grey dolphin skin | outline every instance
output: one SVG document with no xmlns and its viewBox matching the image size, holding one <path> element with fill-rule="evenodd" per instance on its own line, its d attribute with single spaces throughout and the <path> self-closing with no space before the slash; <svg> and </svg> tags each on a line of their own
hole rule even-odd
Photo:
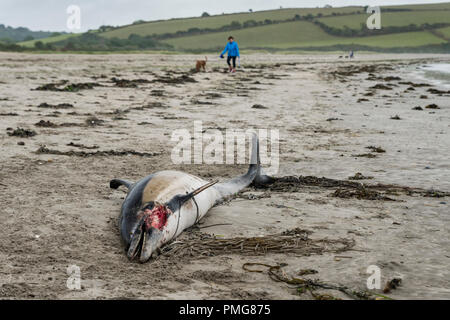
<svg viewBox="0 0 450 320">
<path fill-rule="evenodd" d="M 120 232 L 127 251 L 127 255 L 130 260 L 138 259 L 142 263 L 148 261 L 154 252 L 178 236 L 182 231 L 198 222 L 216 202 L 225 197 L 237 193 L 251 184 L 262 185 L 270 183 L 273 179 L 263 173 L 260 163 L 259 150 L 259 142 L 257 136 L 253 133 L 252 142 L 252 152 L 249 169 L 247 173 L 222 183 L 210 182 L 189 174 L 177 171 L 159 171 L 144 178 L 135 183 L 120 179 L 114 179 L 110 181 L 110 188 L 116 189 L 121 186 L 128 187 L 128 194 L 122 205 L 119 220 Z"/>
</svg>

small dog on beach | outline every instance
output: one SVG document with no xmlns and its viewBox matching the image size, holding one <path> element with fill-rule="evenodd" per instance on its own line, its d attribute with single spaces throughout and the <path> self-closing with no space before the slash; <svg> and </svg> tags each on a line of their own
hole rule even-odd
<svg viewBox="0 0 450 320">
<path fill-rule="evenodd" d="M 196 65 L 196 71 L 199 72 L 202 68 L 204 72 L 206 72 L 206 68 L 207 58 L 205 55 L 205 60 L 197 60 Z"/>
</svg>

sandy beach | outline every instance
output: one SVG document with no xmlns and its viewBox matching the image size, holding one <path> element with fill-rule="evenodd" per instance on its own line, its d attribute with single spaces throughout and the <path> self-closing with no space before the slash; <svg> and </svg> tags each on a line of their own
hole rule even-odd
<svg viewBox="0 0 450 320">
<path fill-rule="evenodd" d="M 301 270 L 312 269 L 318 272 L 303 277 L 346 286 L 354 290 L 367 290 L 368 266 L 380 267 L 382 285 L 394 278 L 402 279 L 401 286 L 385 295 L 395 299 L 450 299 L 450 89 L 415 78 L 410 70 L 431 63 L 450 63 L 450 55 L 402 54 L 358 54 L 354 60 L 339 59 L 337 54 L 282 55 L 262 54 L 242 55 L 242 69 L 234 75 L 224 73 L 225 61 L 210 56 L 206 73 L 190 73 L 200 55 L 129 54 L 93 55 L 0 53 L 0 295 L 1 299 L 298 299 L 313 299 L 310 293 L 299 293 L 294 286 L 271 280 L 265 268 L 253 267 L 265 272 L 250 272 L 243 269 L 245 263 L 284 264 L 282 270 L 289 277 L 297 276 Z M 301 176 L 298 180 L 263 189 L 249 188 L 237 197 L 213 207 L 197 228 L 187 231 L 181 236 L 188 239 L 204 234 L 224 238 L 266 236 L 297 228 L 305 231 L 313 241 L 344 239 L 355 243 L 348 251 L 338 252 L 324 248 L 321 253 L 305 255 L 279 252 L 255 255 L 232 252 L 208 256 L 161 256 L 145 265 L 128 261 L 120 239 L 117 220 L 126 189 L 111 190 L 108 182 L 113 178 L 124 178 L 134 181 L 159 170 L 182 170 L 209 180 L 224 180 L 245 172 L 247 165 L 174 165 L 171 160 L 173 130 L 184 128 L 192 132 L 194 120 L 202 120 L 204 129 L 279 129 L 280 155 L 278 177 Z M 73 264 L 80 268 L 81 290 L 70 290 L 66 285 L 68 277 L 67 268 Z M 317 292 L 348 300 L 341 291 L 324 289 Z M 72 92 L 59 90 L 73 84 L 84 84 Z"/>
</svg>

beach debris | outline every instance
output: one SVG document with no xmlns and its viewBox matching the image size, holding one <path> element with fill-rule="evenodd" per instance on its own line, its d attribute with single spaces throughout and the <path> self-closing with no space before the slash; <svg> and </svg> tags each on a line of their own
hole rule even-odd
<svg viewBox="0 0 450 320">
<path fill-rule="evenodd" d="M 432 94 L 442 95 L 445 94 L 450 94 L 450 90 L 446 91 L 436 89 L 432 88 L 431 88 L 426 91 Z"/>
<path fill-rule="evenodd" d="M 140 106 L 135 107 L 131 107 L 124 109 L 115 109 L 114 111 L 110 112 L 100 112 L 97 114 L 112 116 L 116 119 L 120 119 L 119 120 L 124 118 L 125 114 L 129 113 L 132 111 L 143 111 L 149 109 L 159 108 L 163 108 L 165 109 L 169 107 L 160 102 L 148 102 L 147 104 Z"/>
<path fill-rule="evenodd" d="M 147 153 L 131 150 L 115 151 L 117 150 L 99 151 L 92 152 L 78 151 L 61 151 L 47 148 L 46 146 L 42 146 L 34 153 L 41 154 L 51 154 L 56 155 L 75 156 L 80 157 L 103 156 L 125 156 L 134 155 L 142 157 L 153 157 L 161 154 L 159 153 Z"/>
<path fill-rule="evenodd" d="M 0 113 L 0 116 L 17 116 L 20 115 L 14 112 L 9 112 L 7 113 Z"/>
<path fill-rule="evenodd" d="M 217 105 L 217 103 L 214 103 L 210 101 L 202 101 L 194 98 L 190 100 L 192 104 L 203 105 Z"/>
<path fill-rule="evenodd" d="M 268 109 L 268 108 L 260 104 L 255 104 L 250 108 L 259 109 Z"/>
<path fill-rule="evenodd" d="M 388 195 L 394 195 L 405 194 L 410 196 L 417 195 L 425 197 L 443 197 L 450 196 L 450 192 L 447 192 L 435 190 L 426 190 L 421 188 L 417 188 L 388 184 L 362 184 L 364 183 L 348 180 L 340 180 L 323 177 L 307 176 L 287 176 L 275 178 L 271 184 L 267 184 L 257 187 L 260 189 L 264 189 L 271 192 L 302 192 L 308 187 L 318 187 L 328 189 L 341 189 L 356 190 L 363 189 L 376 191 Z"/>
<path fill-rule="evenodd" d="M 100 79 L 105 79 L 108 77 L 104 74 L 99 74 L 101 75 L 95 75 L 91 77 L 91 78 L 95 80 Z"/>
<path fill-rule="evenodd" d="M 344 285 L 327 283 L 318 279 L 313 279 L 293 277 L 290 277 L 281 269 L 289 264 L 283 263 L 275 265 L 271 265 L 263 263 L 251 263 L 249 262 L 242 265 L 243 270 L 250 272 L 264 273 L 264 270 L 249 268 L 252 267 L 258 266 L 266 268 L 268 276 L 275 282 L 281 282 L 295 286 L 299 294 L 303 294 L 309 292 L 315 300 L 342 300 L 329 294 L 317 293 L 317 290 L 323 289 L 328 290 L 336 290 L 341 292 L 352 299 L 359 300 L 374 300 L 376 296 L 381 296 L 370 292 L 362 290 L 353 290 Z M 318 273 L 306 273 L 305 275 Z M 385 297 L 383 297 L 389 299 L 391 298 Z"/>
<path fill-rule="evenodd" d="M 355 174 L 355 175 L 348 178 L 350 180 L 362 180 L 373 179 L 373 177 L 369 176 L 367 177 L 362 174 L 362 173 L 359 172 Z"/>
<path fill-rule="evenodd" d="M 375 85 L 371 87 L 369 88 L 371 89 L 375 89 L 388 90 L 392 90 L 392 88 L 386 85 L 380 83 Z"/>
<path fill-rule="evenodd" d="M 97 149 L 100 147 L 96 145 L 92 146 L 87 146 L 83 144 L 73 143 L 75 142 L 71 142 L 67 144 L 67 146 L 76 147 L 82 149 Z"/>
<path fill-rule="evenodd" d="M 195 83 L 199 82 L 198 81 L 186 74 L 184 74 L 179 77 L 174 77 L 162 76 L 155 79 L 150 82 L 156 83 L 175 84 Z"/>
<path fill-rule="evenodd" d="M 164 96 L 165 91 L 163 90 L 157 89 L 153 89 L 155 90 L 152 90 L 150 94 L 153 96 L 155 96 L 159 97 Z"/>
<path fill-rule="evenodd" d="M 386 152 L 383 148 L 379 147 L 371 146 L 367 146 L 369 147 L 365 147 L 375 153 L 384 153 Z"/>
<path fill-rule="evenodd" d="M 304 229 L 296 228 L 291 230 L 287 230 L 281 233 L 263 236 L 224 238 L 199 232 L 191 232 L 186 236 L 177 238 L 177 240 L 165 246 L 161 250 L 161 255 L 178 257 L 183 256 L 199 257 L 206 256 L 213 256 L 225 254 L 236 254 L 254 256 L 258 256 L 265 255 L 269 253 L 290 253 L 298 255 L 307 256 L 313 254 L 321 254 L 325 252 L 329 252 L 338 253 L 347 251 L 354 247 L 355 243 L 354 239 L 337 238 L 339 239 L 310 239 L 309 236 L 312 232 Z"/>
<path fill-rule="evenodd" d="M 139 83 L 140 84 L 150 83 L 150 81 L 146 79 L 134 79 L 136 80 L 121 79 L 114 77 L 112 77 L 111 80 L 115 85 L 115 86 L 123 88 L 137 88 Z"/>
<path fill-rule="evenodd" d="M 46 91 L 50 91 L 71 92 L 77 92 L 81 90 L 88 89 L 92 89 L 96 86 L 102 86 L 99 84 L 91 82 L 81 83 L 76 83 L 68 84 L 68 80 L 62 80 L 62 81 L 55 83 L 51 83 L 45 84 L 36 88 L 31 90 Z"/>
<path fill-rule="evenodd" d="M 387 82 L 391 81 L 395 81 L 393 80 L 397 81 L 401 80 L 401 78 L 397 76 L 389 76 L 381 79 L 385 80 L 383 81 L 389 81 Z"/>
<path fill-rule="evenodd" d="M 363 188 L 354 190 L 342 189 L 337 189 L 331 196 L 346 199 L 355 198 L 359 200 L 371 200 L 394 201 L 398 201 L 394 199 L 389 197 L 388 197 L 381 193 L 376 191 L 365 189 L 367 188 Z"/>
<path fill-rule="evenodd" d="M 9 128 L 7 129 L 7 133 L 9 136 L 13 136 L 25 138 L 32 137 L 36 135 L 38 134 L 34 131 L 35 130 L 20 128 L 18 128 L 14 130 L 11 129 L 13 128 Z"/>
<path fill-rule="evenodd" d="M 105 120 L 98 119 L 97 117 L 93 116 L 86 118 L 85 122 L 87 126 L 99 126 L 103 125 L 104 121 Z"/>
<path fill-rule="evenodd" d="M 383 293 L 389 293 L 393 290 L 397 288 L 397 287 L 401 285 L 402 281 L 402 279 L 400 278 L 394 278 L 388 281 L 387 282 L 383 290 Z"/>
<path fill-rule="evenodd" d="M 271 196 L 269 192 L 265 192 L 261 194 L 258 195 L 250 193 L 243 193 L 246 191 L 241 191 L 239 192 L 234 194 L 226 197 L 216 202 L 215 206 L 224 205 L 224 204 L 228 204 L 233 200 L 238 199 L 253 200 L 257 200 L 267 198 L 271 198 Z"/>
<path fill-rule="evenodd" d="M 313 269 L 301 269 L 297 274 L 297 275 L 302 276 L 306 275 L 317 274 L 318 272 L 317 270 Z"/>
<path fill-rule="evenodd" d="M 432 85 L 425 83 L 414 83 L 409 81 L 407 82 L 399 82 L 399 84 L 403 85 L 407 85 L 411 87 L 429 87 Z"/>
<path fill-rule="evenodd" d="M 42 127 L 49 127 L 53 128 L 58 126 L 54 123 L 50 121 L 40 120 L 39 122 L 35 123 L 35 126 Z"/>
<path fill-rule="evenodd" d="M 75 107 L 71 104 L 67 103 L 62 103 L 55 105 L 49 104 L 45 102 L 40 104 L 36 107 L 41 108 L 59 109 L 66 109 L 73 108 Z"/>
<path fill-rule="evenodd" d="M 371 73 L 370 73 L 367 78 L 366 80 L 373 81 L 386 81 L 384 82 L 398 81 L 402 80 L 401 78 L 396 76 L 378 77 L 375 74 Z"/>
<path fill-rule="evenodd" d="M 391 120 L 402 120 L 399 115 L 395 115 L 395 116 L 390 117 Z"/>
<path fill-rule="evenodd" d="M 209 92 L 202 95 L 208 99 L 213 99 L 222 98 L 223 96 L 222 94 L 214 92 Z"/>
<path fill-rule="evenodd" d="M 376 158 L 377 156 L 375 154 L 371 153 L 365 153 L 361 154 L 356 154 L 351 156 L 355 157 L 359 157 L 372 158 Z"/>
<path fill-rule="evenodd" d="M 389 70 L 393 70 L 393 67 L 389 64 L 370 64 L 366 65 L 358 65 L 342 66 L 333 71 L 329 72 L 329 75 L 335 78 L 340 78 L 352 76 L 362 73 L 369 73 L 369 77 L 375 77 L 375 73 L 380 73 L 378 72 Z"/>
<path fill-rule="evenodd" d="M 450 196 L 450 193 L 446 192 L 438 191 L 439 190 L 429 189 L 431 190 L 426 190 L 424 197 L 439 198 L 446 197 Z"/>
</svg>

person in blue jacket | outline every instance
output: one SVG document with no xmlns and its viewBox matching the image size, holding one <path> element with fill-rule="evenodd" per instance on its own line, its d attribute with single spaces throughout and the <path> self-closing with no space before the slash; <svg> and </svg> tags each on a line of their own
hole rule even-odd
<svg viewBox="0 0 450 320">
<path fill-rule="evenodd" d="M 240 57 L 239 48 L 237 42 L 235 42 L 233 36 L 228 37 L 228 42 L 225 48 L 222 53 L 221 52 L 220 58 L 224 59 L 224 54 L 228 51 L 227 63 L 229 67 L 229 72 L 234 73 L 236 72 L 236 57 Z M 233 65 L 231 65 L 231 62 L 233 62 Z"/>
</svg>

